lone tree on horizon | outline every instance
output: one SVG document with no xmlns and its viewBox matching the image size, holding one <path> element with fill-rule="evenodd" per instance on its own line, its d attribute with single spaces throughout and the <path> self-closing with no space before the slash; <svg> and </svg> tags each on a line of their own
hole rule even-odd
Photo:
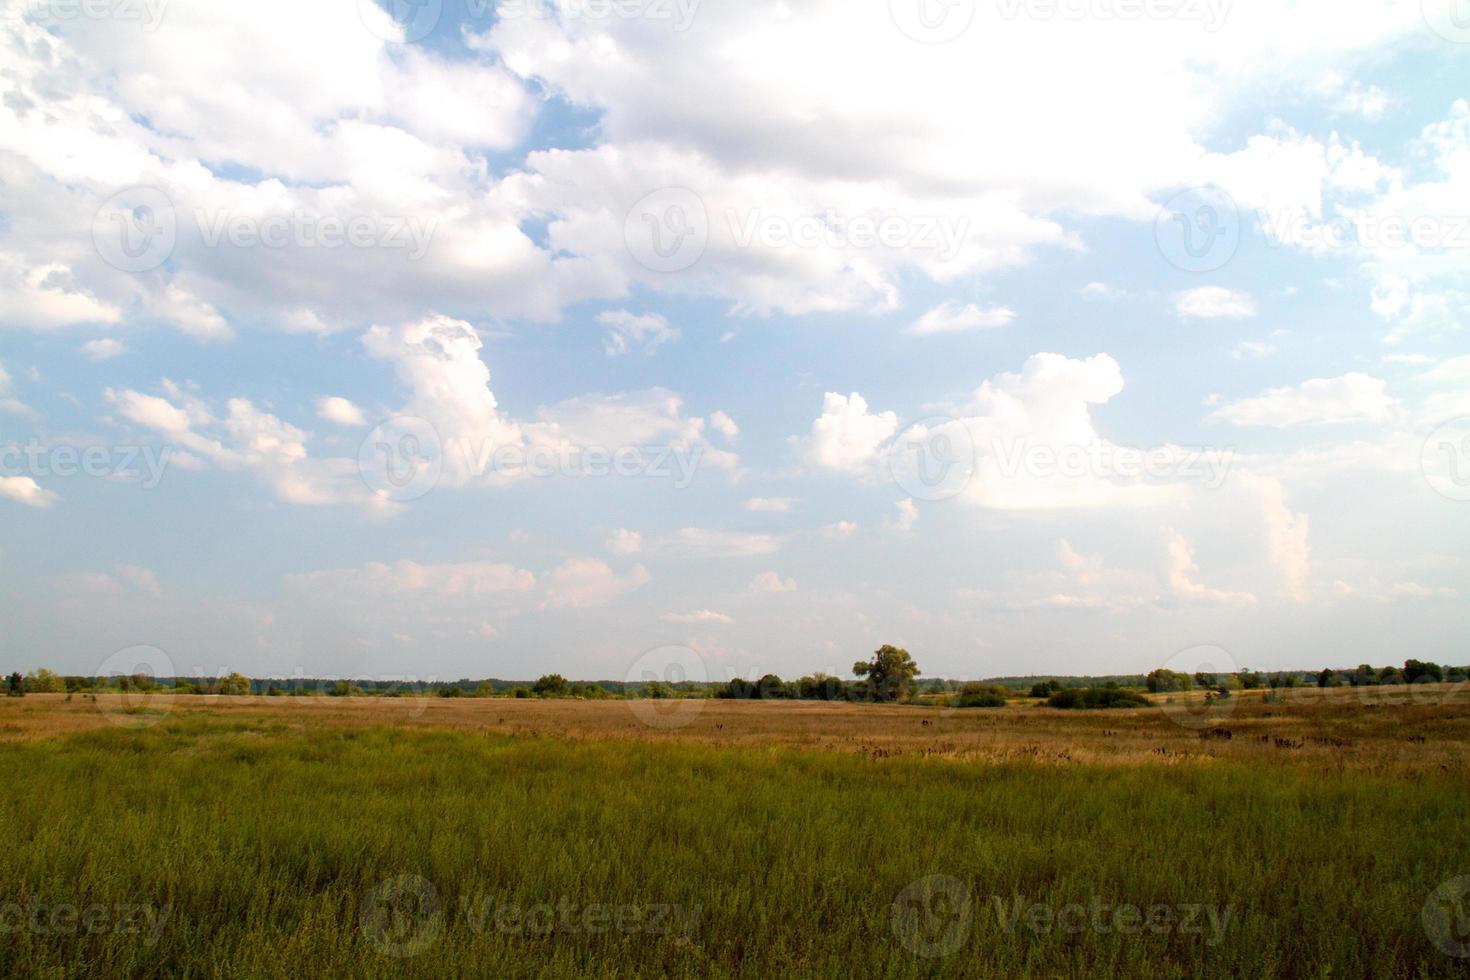
<svg viewBox="0 0 1470 980">
<path fill-rule="evenodd" d="M 914 678 L 920 674 L 920 669 L 907 650 L 885 644 L 877 650 L 870 661 L 857 661 L 853 667 L 853 673 L 859 677 L 866 677 L 868 689 L 874 700 L 885 701 L 899 700 L 906 697 L 911 689 Z"/>
</svg>

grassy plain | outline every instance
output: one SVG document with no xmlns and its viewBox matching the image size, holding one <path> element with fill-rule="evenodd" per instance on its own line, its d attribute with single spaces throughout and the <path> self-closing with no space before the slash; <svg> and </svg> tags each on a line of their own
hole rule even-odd
<svg viewBox="0 0 1470 980">
<path fill-rule="evenodd" d="M 166 703 L 38 696 L 0 702 L 0 974 L 7 976 L 608 976 L 1463 977 L 1466 964 L 1437 947 L 1421 915 L 1434 889 L 1470 870 L 1470 711 L 1457 689 L 1373 693 L 1299 691 L 1274 704 L 1240 696 L 1225 714 L 1181 725 L 1160 709 L 1071 713 L 1020 705 L 994 710 L 809 703 L 712 702 L 658 705 L 651 725 L 626 702 L 182 697 Z"/>
</svg>

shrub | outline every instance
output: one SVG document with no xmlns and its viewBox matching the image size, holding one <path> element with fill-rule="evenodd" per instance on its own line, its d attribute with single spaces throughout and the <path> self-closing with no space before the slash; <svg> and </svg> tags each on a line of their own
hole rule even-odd
<svg viewBox="0 0 1470 980">
<path fill-rule="evenodd" d="M 1140 694 L 1115 687 L 1065 689 L 1053 695 L 1046 701 L 1049 707 L 1068 709 L 1091 709 L 1149 707 L 1150 702 Z"/>
<path fill-rule="evenodd" d="M 1147 675 L 1146 682 L 1147 689 L 1154 693 L 1184 691 L 1190 690 L 1192 683 L 1192 678 L 1187 674 L 1173 671 L 1163 668 L 1159 668 Z"/>
<path fill-rule="evenodd" d="M 1041 681 L 1033 684 L 1029 696 L 1033 698 L 1047 698 L 1054 694 L 1063 690 L 1062 686 L 1058 681 L 1054 680 Z"/>
<path fill-rule="evenodd" d="M 65 689 L 62 679 L 51 671 L 44 668 L 38 668 L 24 678 L 24 689 L 30 693 L 60 693 Z"/>
<path fill-rule="evenodd" d="M 565 678 L 559 674 L 548 674 L 541 677 L 534 683 L 532 690 L 538 697 L 563 697 L 567 695 L 569 687 Z"/>
<path fill-rule="evenodd" d="M 972 682 L 964 684 L 960 692 L 951 703 L 961 708 L 997 708 L 1006 706 L 1010 692 L 1005 688 Z"/>
</svg>

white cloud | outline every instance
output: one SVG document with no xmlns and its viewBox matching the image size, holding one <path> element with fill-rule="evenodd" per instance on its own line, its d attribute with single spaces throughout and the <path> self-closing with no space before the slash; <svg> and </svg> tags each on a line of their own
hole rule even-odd
<svg viewBox="0 0 1470 980">
<path fill-rule="evenodd" d="M 869 468 L 878 456 L 882 448 L 897 430 L 898 418 L 894 412 L 869 413 L 867 401 L 856 392 L 847 397 L 830 392 L 825 395 L 821 416 L 813 423 L 811 433 L 804 443 L 804 454 L 809 461 L 820 468 L 858 474 Z"/>
<path fill-rule="evenodd" d="M 1208 319 L 1253 317 L 1257 312 L 1254 302 L 1249 295 L 1243 292 L 1219 287 L 1201 287 L 1179 295 L 1176 302 L 1177 312 L 1183 317 Z"/>
<path fill-rule="evenodd" d="M 755 577 L 749 585 L 749 591 L 759 593 L 788 593 L 797 591 L 797 582 L 792 578 L 784 578 L 774 571 L 765 571 Z"/>
<path fill-rule="evenodd" d="M 99 338 L 84 343 L 80 349 L 83 354 L 93 361 L 105 361 L 119 356 L 127 352 L 127 346 L 122 342 L 113 338 Z"/>
<path fill-rule="evenodd" d="M 625 355 L 636 348 L 650 353 L 659 346 L 680 337 L 680 333 L 663 315 L 655 313 L 634 314 L 626 310 L 609 310 L 599 314 L 596 319 L 604 328 L 604 351 L 609 356 Z"/>
<path fill-rule="evenodd" d="M 916 335 L 929 335 L 999 328 L 1009 324 L 1015 317 L 1014 310 L 1001 306 L 982 308 L 974 304 L 960 305 L 954 302 L 946 302 L 929 310 L 907 328 L 906 332 Z"/>
<path fill-rule="evenodd" d="M 1278 480 L 1265 477 L 1251 477 L 1247 483 L 1259 492 L 1265 526 L 1268 557 L 1279 575 L 1283 595 L 1294 602 L 1306 602 L 1309 598 L 1308 582 L 1311 564 L 1309 540 L 1309 519 L 1307 515 L 1293 512 L 1286 503 L 1284 488 Z"/>
<path fill-rule="evenodd" d="M 895 505 L 897 512 L 892 526 L 897 530 L 905 532 L 912 530 L 918 521 L 919 515 L 917 507 L 912 499 L 899 500 Z"/>
<path fill-rule="evenodd" d="M 16 415 L 27 416 L 33 414 L 32 410 L 15 396 L 13 392 L 13 382 L 4 365 L 0 362 L 0 412 Z"/>
<path fill-rule="evenodd" d="M 50 508 L 59 498 L 57 494 L 39 486 L 33 478 L 18 476 L 0 476 L 0 497 L 8 498 L 29 506 L 40 508 Z"/>
<path fill-rule="evenodd" d="M 780 550 L 782 543 L 780 538 L 767 534 L 731 531 L 694 527 L 685 527 L 671 535 L 661 537 L 655 544 L 656 551 L 678 557 L 699 558 L 730 558 L 749 557 L 770 554 Z"/>
<path fill-rule="evenodd" d="M 789 513 L 792 509 L 796 502 L 794 498 L 750 498 L 745 501 L 744 506 L 746 510 L 759 513 Z"/>
<path fill-rule="evenodd" d="M 483 562 L 427 564 L 405 559 L 390 563 L 370 562 L 360 568 L 312 572 L 286 575 L 285 582 L 290 588 L 304 591 L 363 598 L 427 594 L 439 597 L 473 597 L 504 593 L 525 593 L 535 587 L 535 576 L 530 572 L 505 563 Z"/>
<path fill-rule="evenodd" d="M 360 408 L 348 399 L 337 396 L 321 397 L 317 403 L 317 411 L 318 417 L 338 425 L 347 426 L 359 426 L 364 424 L 364 417 Z"/>
<path fill-rule="evenodd" d="M 606 562 L 596 559 L 583 558 L 568 560 L 547 575 L 546 605 L 551 608 L 589 608 L 603 606 L 645 584 L 651 578 L 643 565 L 635 565 L 625 574 L 619 575 Z"/>
<path fill-rule="evenodd" d="M 608 538 L 606 544 L 607 549 L 614 554 L 627 555 L 640 553 L 643 547 L 642 536 L 639 532 L 626 529 L 616 529 Z"/>
<path fill-rule="evenodd" d="M 736 621 L 728 615 L 707 609 L 686 613 L 665 613 L 662 618 L 666 622 L 682 624 L 714 624 L 727 625 L 732 624 Z"/>
<path fill-rule="evenodd" d="M 1352 373 L 1331 379 L 1311 379 L 1297 386 L 1270 389 L 1261 395 L 1232 402 L 1216 410 L 1212 416 L 1238 426 L 1284 428 L 1357 422 L 1378 422 L 1386 419 L 1398 403 L 1388 395 L 1385 381 L 1359 373 Z"/>
<path fill-rule="evenodd" d="M 1169 530 L 1166 535 L 1167 548 L 1169 556 L 1169 581 L 1174 594 L 1180 598 L 1224 605 L 1255 605 L 1258 600 L 1253 594 L 1216 589 L 1196 583 L 1191 576 L 1199 571 L 1192 547 L 1186 538 L 1175 530 Z"/>
<path fill-rule="evenodd" d="M 709 426 L 717 432 L 727 440 L 732 441 L 738 438 L 740 430 L 734 420 L 726 412 L 717 410 L 709 416 Z"/>
</svg>

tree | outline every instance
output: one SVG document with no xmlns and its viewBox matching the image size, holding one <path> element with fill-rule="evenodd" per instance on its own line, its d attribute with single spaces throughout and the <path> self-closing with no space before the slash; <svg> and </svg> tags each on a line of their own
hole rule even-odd
<svg viewBox="0 0 1470 980">
<path fill-rule="evenodd" d="M 1247 690 L 1251 690 L 1260 688 L 1262 684 L 1262 678 L 1260 674 L 1247 668 L 1238 672 L 1237 677 L 1242 689 Z"/>
<path fill-rule="evenodd" d="M 1034 683 L 1030 691 L 1030 697 L 1035 698 L 1048 698 L 1053 694 L 1061 691 L 1062 687 L 1060 683 L 1054 680 L 1041 681 Z"/>
<path fill-rule="evenodd" d="M 237 672 L 233 672 L 219 681 L 218 688 L 220 694 L 232 696 L 248 696 L 251 690 L 250 679 Z"/>
<path fill-rule="evenodd" d="M 1328 688 L 1337 686 L 1334 673 L 1331 669 L 1324 668 L 1319 674 L 1317 678 L 1317 686 L 1320 688 Z"/>
<path fill-rule="evenodd" d="M 1146 682 L 1147 689 L 1153 693 L 1181 691 L 1186 691 L 1190 689 L 1192 680 L 1188 674 L 1173 671 L 1163 668 L 1159 668 L 1147 675 Z"/>
<path fill-rule="evenodd" d="M 25 693 L 23 676 L 18 672 L 13 672 L 8 679 L 7 697 L 22 697 Z"/>
<path fill-rule="evenodd" d="M 853 667 L 853 673 L 860 678 L 866 678 L 868 695 L 878 701 L 892 701 L 902 699 L 908 695 L 915 677 L 920 676 L 920 669 L 908 651 L 891 645 L 882 645 L 870 661 L 857 661 Z"/>
<path fill-rule="evenodd" d="M 565 697 L 568 691 L 568 682 L 561 674 L 549 674 L 541 676 L 534 684 L 532 690 L 538 697 Z"/>
<path fill-rule="evenodd" d="M 1403 672 L 1408 683 L 1438 683 L 1443 681 L 1444 677 L 1442 668 L 1437 664 L 1430 662 L 1422 662 L 1415 659 L 1408 659 L 1404 665 Z"/>
<path fill-rule="evenodd" d="M 62 693 L 65 687 L 62 679 L 50 670 L 43 668 L 38 668 L 24 678 L 25 689 L 30 693 Z"/>
</svg>

